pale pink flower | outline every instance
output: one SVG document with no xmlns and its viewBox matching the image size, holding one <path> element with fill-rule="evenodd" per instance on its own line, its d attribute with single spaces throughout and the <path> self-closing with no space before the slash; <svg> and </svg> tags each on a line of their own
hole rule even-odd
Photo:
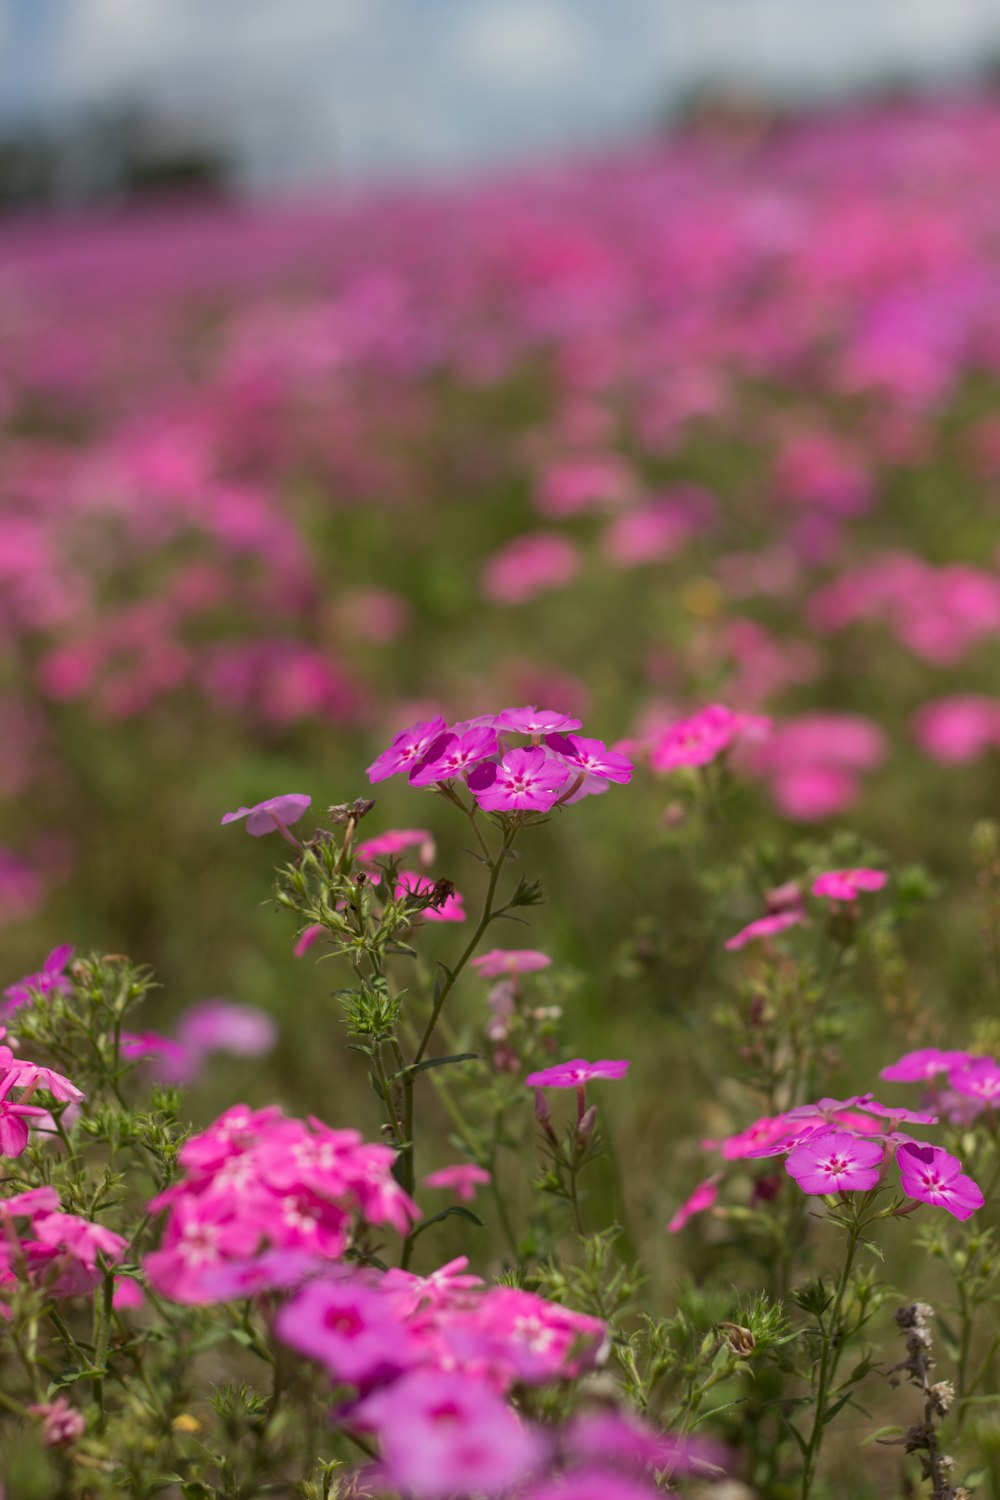
<svg viewBox="0 0 1000 1500">
<path fill-rule="evenodd" d="M 470 1202 L 474 1200 L 477 1187 L 489 1184 L 492 1174 L 474 1163 L 459 1163 L 435 1170 L 424 1178 L 424 1185 L 431 1188 L 453 1189 L 462 1202 Z"/>
<path fill-rule="evenodd" d="M 626 1060 L 603 1060 L 591 1062 L 581 1059 L 575 1059 L 528 1075 L 525 1080 L 526 1085 L 538 1088 L 570 1088 L 579 1089 L 595 1079 L 617 1080 L 624 1077 L 631 1064 Z"/>
<path fill-rule="evenodd" d="M 911 1082 L 925 1082 L 940 1073 L 948 1073 L 971 1062 L 971 1054 L 959 1051 L 942 1051 L 936 1048 L 925 1048 L 906 1053 L 895 1063 L 883 1069 L 880 1074 L 881 1078 L 888 1081 Z"/>
<path fill-rule="evenodd" d="M 311 804 L 311 796 L 304 794 L 283 794 L 259 803 L 252 807 L 240 807 L 237 811 L 225 814 L 220 822 L 224 825 L 243 818 L 247 819 L 247 830 L 252 836 L 259 837 L 288 827 L 299 820 Z"/>
<path fill-rule="evenodd" d="M 802 925 L 806 919 L 803 911 L 792 910 L 773 913 L 754 920 L 726 941 L 724 946 L 729 950 L 740 950 L 751 942 L 769 938 L 794 926 Z"/>
<path fill-rule="evenodd" d="M 494 978 L 537 971 L 549 967 L 552 962 L 551 958 L 534 950 L 512 950 L 494 949 L 471 959 L 470 964 L 483 978 Z"/>
<path fill-rule="evenodd" d="M 496 604 L 517 605 L 525 603 L 550 590 L 564 587 L 576 577 L 580 568 L 580 557 L 577 547 L 568 539 L 554 532 L 537 532 L 517 537 L 501 548 L 488 559 L 482 570 L 481 583 L 484 596 Z"/>
<path fill-rule="evenodd" d="M 950 1087 L 959 1093 L 978 1100 L 992 1108 L 1000 1105 L 1000 1064 L 990 1057 L 972 1057 L 966 1062 L 950 1070 L 948 1080 Z"/>
<path fill-rule="evenodd" d="M 865 868 L 825 872 L 814 880 L 811 891 L 815 895 L 841 902 L 854 902 L 861 892 L 876 892 L 886 885 L 887 877 L 883 872 Z"/>
<path fill-rule="evenodd" d="M 722 1175 L 717 1173 L 699 1183 L 688 1198 L 675 1212 L 666 1226 L 669 1233 L 676 1233 L 685 1227 L 691 1218 L 710 1209 L 717 1202 Z"/>
</svg>

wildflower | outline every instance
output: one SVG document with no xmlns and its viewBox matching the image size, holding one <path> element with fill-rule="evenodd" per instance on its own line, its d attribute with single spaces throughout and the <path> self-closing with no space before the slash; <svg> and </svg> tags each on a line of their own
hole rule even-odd
<svg viewBox="0 0 1000 1500">
<path fill-rule="evenodd" d="M 61 945 L 52 950 L 45 959 L 39 972 L 27 976 L 4 989 L 3 996 L 7 1003 L 4 1008 L 5 1014 L 37 998 L 41 998 L 54 993 L 69 993 L 72 988 L 71 980 L 66 976 L 65 971 L 76 950 L 70 945 Z"/>
<path fill-rule="evenodd" d="M 726 949 L 733 951 L 740 950 L 751 942 L 771 937 L 794 926 L 801 925 L 806 920 L 803 911 L 784 911 L 773 913 L 753 921 L 724 942 Z"/>
<path fill-rule="evenodd" d="M 619 783 L 630 782 L 634 769 L 633 763 L 623 754 L 608 749 L 602 741 L 574 735 L 550 734 L 545 736 L 545 744 L 566 762 L 572 770 Z"/>
<path fill-rule="evenodd" d="M 318 941 L 322 938 L 326 930 L 322 924 L 310 924 L 300 934 L 293 948 L 293 957 L 302 957 Z"/>
<path fill-rule="evenodd" d="M 575 1059 L 528 1075 L 525 1080 L 526 1085 L 538 1088 L 581 1088 L 587 1083 L 596 1079 L 618 1080 L 628 1072 L 631 1063 L 627 1060 L 600 1060 L 592 1063 L 582 1059 Z"/>
<path fill-rule="evenodd" d="M 519 1420 L 512 1409 L 481 1380 L 471 1379 L 464 1373 L 439 1370 L 422 1370 L 406 1375 L 364 1401 L 356 1413 L 378 1431 L 382 1452 L 382 1469 L 390 1484 L 418 1500 L 433 1500 L 457 1494 L 495 1495 L 516 1485 L 542 1464 L 547 1448 L 539 1432 Z"/>
<path fill-rule="evenodd" d="M 357 860 L 367 865 L 378 859 L 399 854 L 412 847 L 418 847 L 421 864 L 429 865 L 434 859 L 435 845 L 432 833 L 423 829 L 393 829 L 354 846 L 354 855 Z"/>
<path fill-rule="evenodd" d="M 67 1446 L 83 1436 L 86 1430 L 86 1420 L 80 1412 L 71 1406 L 67 1398 L 61 1395 L 50 1402 L 32 1404 L 27 1407 L 28 1414 L 42 1419 L 42 1434 L 44 1445 L 52 1447 Z"/>
<path fill-rule="evenodd" d="M 972 1057 L 949 1072 L 948 1080 L 951 1087 L 959 1093 L 981 1101 L 985 1104 L 992 1107 L 1000 1103 L 1000 1065 L 991 1058 L 985 1057 Z"/>
<path fill-rule="evenodd" d="M 851 870 L 833 871 L 822 874 L 815 879 L 812 886 L 812 893 L 817 896 L 824 896 L 834 901 L 851 902 L 856 900 L 860 892 L 872 892 L 880 890 L 885 886 L 887 878 L 883 872 L 865 868 Z"/>
<path fill-rule="evenodd" d="M 344 1276 L 306 1282 L 278 1312 L 274 1329 L 281 1340 L 324 1365 L 335 1381 L 365 1386 L 398 1373 L 417 1358 L 417 1341 L 393 1310 L 390 1302 L 358 1276 Z"/>
<path fill-rule="evenodd" d="M 240 807 L 237 811 L 225 814 L 221 820 L 223 826 L 246 817 L 248 831 L 253 837 L 260 837 L 275 831 L 280 832 L 296 822 L 302 817 L 311 804 L 311 796 L 303 794 L 283 794 L 259 803 L 252 807 Z"/>
<path fill-rule="evenodd" d="M 714 704 L 706 707 L 694 715 L 673 724 L 653 744 L 650 757 L 651 768 L 657 772 L 668 772 L 684 767 L 699 767 L 714 761 L 742 735 L 746 733 L 758 736 L 769 727 L 769 720 L 752 715 L 736 713 L 722 705 Z"/>
<path fill-rule="evenodd" d="M 480 807 L 488 811 L 549 811 L 558 799 L 560 791 L 570 779 L 570 769 L 539 746 L 510 750 L 497 765 L 487 761 L 470 775 L 469 784 Z"/>
<path fill-rule="evenodd" d="M 666 1226 L 669 1233 L 677 1233 L 684 1228 L 691 1218 L 711 1208 L 717 1202 L 722 1174 L 716 1173 L 699 1183 L 687 1200 L 678 1208 Z"/>
<path fill-rule="evenodd" d="M 531 706 L 527 707 L 507 709 L 500 712 L 493 721 L 498 730 L 510 730 L 535 737 L 553 733 L 567 734 L 579 729 L 581 725 L 579 721 L 564 713 L 558 711 Z"/>
<path fill-rule="evenodd" d="M 484 978 L 494 978 L 537 971 L 549 967 L 552 961 L 548 956 L 534 950 L 510 950 L 494 949 L 471 959 L 470 964 Z"/>
<path fill-rule="evenodd" d="M 939 1073 L 947 1073 L 972 1061 L 970 1054 L 959 1051 L 942 1051 L 936 1048 L 925 1048 L 906 1053 L 893 1064 L 883 1069 L 880 1074 L 881 1078 L 888 1081 L 910 1082 L 927 1081 Z"/>
<path fill-rule="evenodd" d="M 401 772 L 408 772 L 421 761 L 434 741 L 446 732 L 447 725 L 441 715 L 431 719 L 419 722 L 397 735 L 388 749 L 378 756 L 368 769 L 369 780 L 374 783 Z"/>
<path fill-rule="evenodd" d="M 416 786 L 431 785 L 438 781 L 453 779 L 497 752 L 498 742 L 495 730 L 488 728 L 474 728 L 461 735 L 449 732 L 442 734 L 432 742 L 425 755 L 410 772 L 410 784 Z"/>
<path fill-rule="evenodd" d="M 902 1187 L 907 1196 L 921 1202 L 944 1208 L 959 1220 L 966 1220 L 984 1204 L 984 1195 L 976 1183 L 963 1173 L 961 1161 L 942 1149 L 921 1142 L 904 1142 L 896 1153 Z"/>
<path fill-rule="evenodd" d="M 472 1202 L 475 1196 L 476 1187 L 488 1184 L 491 1180 L 491 1173 L 473 1163 L 461 1163 L 438 1169 L 424 1177 L 424 1185 L 431 1188 L 454 1189 L 462 1202 Z"/>
<path fill-rule="evenodd" d="M 876 1184 L 884 1154 L 884 1146 L 879 1142 L 858 1137 L 843 1130 L 830 1130 L 821 1133 L 797 1146 L 785 1161 L 786 1170 L 807 1194 L 828 1194 L 843 1191 L 868 1190 Z"/>
<path fill-rule="evenodd" d="M 562 535 L 552 532 L 538 532 L 519 536 L 501 548 L 488 559 L 482 571 L 481 584 L 484 596 L 492 602 L 507 605 L 517 605 L 526 603 L 549 590 L 564 587 L 574 579 L 580 568 L 580 555 L 575 545 Z"/>
<path fill-rule="evenodd" d="M 654 1500 L 660 1492 L 631 1478 L 607 1468 L 572 1470 L 537 1487 L 531 1486 L 523 1495 L 523 1500 Z"/>
</svg>

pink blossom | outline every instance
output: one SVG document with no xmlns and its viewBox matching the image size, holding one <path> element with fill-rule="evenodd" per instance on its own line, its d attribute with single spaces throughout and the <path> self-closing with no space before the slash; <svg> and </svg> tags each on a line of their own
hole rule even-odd
<svg viewBox="0 0 1000 1500">
<path fill-rule="evenodd" d="M 250 807 L 241 807 L 236 812 L 226 813 L 220 821 L 224 825 L 243 818 L 247 818 L 247 830 L 252 836 L 259 837 L 286 828 L 299 820 L 311 804 L 311 796 L 304 794 L 283 794 Z"/>
<path fill-rule="evenodd" d="M 405 1316 L 410 1316 L 424 1307 L 451 1309 L 466 1309 L 469 1305 L 469 1291 L 483 1287 L 482 1278 L 468 1272 L 468 1256 L 459 1256 L 425 1276 L 419 1276 L 398 1268 L 390 1268 L 383 1277 L 381 1284 L 383 1292 L 392 1296 L 394 1303 Z"/>
<path fill-rule="evenodd" d="M 551 733 L 567 734 L 579 729 L 581 725 L 579 721 L 564 713 L 548 709 L 540 709 L 534 706 L 522 708 L 513 708 L 504 710 L 497 715 L 494 722 L 499 730 L 510 730 L 535 737 Z"/>
<path fill-rule="evenodd" d="M 913 718 L 912 724 L 915 741 L 925 753 L 943 764 L 966 764 L 978 758 L 989 749 L 1000 747 L 1000 700 L 974 695 L 955 695 L 937 699 L 924 705 Z"/>
<path fill-rule="evenodd" d="M 326 929 L 322 924 L 310 924 L 300 934 L 293 948 L 293 956 L 302 957 L 318 941 L 324 936 Z"/>
<path fill-rule="evenodd" d="M 690 717 L 676 722 L 653 743 L 650 756 L 651 768 L 657 772 L 669 772 L 684 767 L 699 767 L 714 761 L 744 734 L 757 739 L 768 730 L 770 721 L 755 715 L 735 713 L 721 704 L 711 704 Z"/>
<path fill-rule="evenodd" d="M 537 971 L 551 966 L 552 960 L 547 956 L 534 950 L 512 950 L 494 949 L 471 959 L 470 964 L 483 978 L 494 978 Z"/>
<path fill-rule="evenodd" d="M 46 1446 L 55 1447 L 68 1446 L 83 1436 L 86 1431 L 86 1421 L 81 1412 L 71 1406 L 65 1396 L 59 1395 L 52 1402 L 31 1404 L 27 1408 L 28 1413 L 41 1419 L 43 1441 Z"/>
<path fill-rule="evenodd" d="M 466 917 L 463 897 L 457 891 L 453 891 L 436 904 L 425 908 L 420 914 L 420 918 L 432 921 L 463 921 Z M 394 891 L 394 898 L 398 901 L 409 895 L 427 896 L 435 891 L 435 883 L 425 876 L 409 871 L 401 871 L 397 885 Z"/>
<path fill-rule="evenodd" d="M 603 1467 L 588 1469 L 576 1469 L 536 1486 L 532 1486 L 523 1493 L 522 1500 L 654 1500 L 659 1491 L 619 1472 Z"/>
<path fill-rule="evenodd" d="M 974 1057 L 949 1071 L 948 1081 L 951 1088 L 962 1094 L 981 1101 L 992 1108 L 1000 1104 L 1000 1064 L 988 1057 Z"/>
<path fill-rule="evenodd" d="M 540 1466 L 547 1452 L 542 1435 L 518 1418 L 512 1409 L 484 1383 L 463 1373 L 440 1370 L 423 1370 L 405 1376 L 363 1401 L 356 1414 L 378 1431 L 382 1452 L 381 1468 L 390 1484 L 418 1500 L 439 1500 L 458 1494 L 494 1495 L 511 1488 Z"/>
<path fill-rule="evenodd" d="M 972 1062 L 971 1054 L 959 1051 L 942 1051 L 936 1048 L 925 1048 L 906 1053 L 895 1063 L 883 1069 L 880 1074 L 881 1078 L 888 1081 L 910 1082 L 927 1081 L 939 1073 L 946 1073 Z"/>
<path fill-rule="evenodd" d="M 698 1184 L 687 1200 L 677 1209 L 666 1226 L 669 1233 L 676 1233 L 685 1227 L 691 1218 L 710 1209 L 717 1201 L 722 1174 L 716 1173 Z"/>
<path fill-rule="evenodd" d="M 412 847 L 418 847 L 421 864 L 426 866 L 433 862 L 435 850 L 435 843 L 431 832 L 421 829 L 393 829 L 366 841 L 359 842 L 354 847 L 355 858 L 362 863 L 370 864 L 378 859 L 397 855 Z"/>
<path fill-rule="evenodd" d="M 885 885 L 888 877 L 882 872 L 865 868 L 851 870 L 833 871 L 822 874 L 815 879 L 812 886 L 812 893 L 817 896 L 824 896 L 832 900 L 842 902 L 855 902 L 860 892 L 873 892 L 882 889 Z"/>
<path fill-rule="evenodd" d="M 460 736 L 451 732 L 440 735 L 429 747 L 426 754 L 410 772 L 410 784 L 416 786 L 432 785 L 436 782 L 455 778 L 496 753 L 498 749 L 497 733 L 491 728 L 470 729 Z"/>
<path fill-rule="evenodd" d="M 576 577 L 580 568 L 580 553 L 570 540 L 554 532 L 537 532 L 517 537 L 493 554 L 487 561 L 482 572 L 482 589 L 485 597 L 495 603 L 517 605 L 525 603 L 550 590 L 564 587 Z"/>
<path fill-rule="evenodd" d="M 418 1357 L 418 1343 L 394 1312 L 388 1300 L 358 1276 L 344 1276 L 306 1282 L 279 1311 L 274 1324 L 278 1337 L 297 1351 L 321 1362 L 336 1382 L 346 1382 L 362 1387 L 398 1373 Z"/>
<path fill-rule="evenodd" d="M 624 1077 L 631 1064 L 626 1060 L 603 1060 L 591 1062 L 581 1059 L 575 1059 L 528 1075 L 525 1080 L 526 1085 L 538 1088 L 581 1088 L 589 1082 L 598 1079 L 618 1080 Z"/>
<path fill-rule="evenodd" d="M 431 719 L 419 722 L 396 736 L 388 749 L 380 754 L 368 769 L 369 779 L 373 784 L 395 774 L 411 771 L 415 765 L 421 761 L 434 741 L 446 732 L 447 727 L 443 718 L 438 716 Z"/>
<path fill-rule="evenodd" d="M 566 762 L 572 771 L 582 771 L 588 775 L 620 783 L 630 782 L 634 769 L 632 762 L 624 755 L 613 750 L 609 751 L 602 741 L 574 735 L 549 734 L 545 738 L 546 745 Z"/>
<path fill-rule="evenodd" d="M 545 812 L 551 810 L 571 775 L 569 768 L 540 747 L 510 750 L 496 767 L 486 762 L 471 774 L 469 785 L 480 807 L 487 811 L 526 811 Z M 491 772 L 488 776 L 479 773 Z"/>
<path fill-rule="evenodd" d="M 190 1006 L 181 1015 L 178 1026 L 178 1040 L 187 1051 L 200 1057 L 213 1052 L 222 1052 L 241 1057 L 256 1057 L 265 1055 L 273 1049 L 278 1034 L 274 1019 L 259 1008 L 220 999 L 207 999 Z"/>
<path fill-rule="evenodd" d="M 453 1189 L 464 1203 L 474 1201 L 477 1186 L 488 1184 L 491 1180 L 491 1173 L 473 1163 L 460 1163 L 438 1169 L 424 1177 L 424 1185 L 431 1188 Z"/>
<path fill-rule="evenodd" d="M 724 947 L 729 950 L 739 950 L 756 940 L 769 938 L 794 926 L 801 925 L 806 920 L 803 911 L 793 910 L 773 913 L 753 921 L 727 940 Z"/>
<path fill-rule="evenodd" d="M 788 1157 L 785 1164 L 786 1170 L 807 1194 L 831 1194 L 836 1192 L 867 1190 L 877 1183 L 885 1149 L 880 1142 L 861 1138 L 842 1130 L 827 1130 L 798 1145 Z"/>
<path fill-rule="evenodd" d="M 944 1208 L 959 1220 L 966 1220 L 984 1204 L 984 1195 L 975 1182 L 962 1172 L 962 1161 L 941 1149 L 921 1142 L 905 1142 L 898 1148 L 897 1159 L 902 1187 L 907 1196 L 921 1202 Z"/>
<path fill-rule="evenodd" d="M 50 952 L 44 961 L 41 970 L 37 973 L 29 975 L 4 989 L 3 994 L 6 1001 L 5 1014 L 22 1005 L 29 1003 L 37 996 L 41 998 L 53 993 L 69 993 L 72 988 L 71 980 L 66 976 L 65 971 L 76 950 L 70 945 L 61 945 Z"/>
</svg>

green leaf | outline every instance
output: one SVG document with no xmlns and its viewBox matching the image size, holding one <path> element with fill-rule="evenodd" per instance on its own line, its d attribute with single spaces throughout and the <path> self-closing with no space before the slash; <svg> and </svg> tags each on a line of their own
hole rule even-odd
<svg viewBox="0 0 1000 1500">
<path fill-rule="evenodd" d="M 409 1065 L 392 1076 L 393 1080 L 405 1076 L 413 1076 L 426 1070 L 452 1064 L 456 1064 L 471 1060 L 480 1060 L 480 1055 L 468 1052 L 464 1053 L 425 1059 L 418 1063 Z"/>
</svg>

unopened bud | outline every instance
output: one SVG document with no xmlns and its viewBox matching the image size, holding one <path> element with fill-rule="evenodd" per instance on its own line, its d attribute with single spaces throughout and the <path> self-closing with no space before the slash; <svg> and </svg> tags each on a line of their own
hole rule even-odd
<svg viewBox="0 0 1000 1500">
<path fill-rule="evenodd" d="M 718 1325 L 724 1336 L 725 1341 L 732 1353 L 741 1358 L 747 1358 L 752 1354 L 756 1343 L 755 1338 L 750 1329 L 725 1320 Z"/>
<path fill-rule="evenodd" d="M 597 1110 L 596 1105 L 590 1105 L 578 1121 L 577 1130 L 578 1139 L 582 1142 L 586 1142 L 592 1134 L 595 1126 Z"/>
</svg>

